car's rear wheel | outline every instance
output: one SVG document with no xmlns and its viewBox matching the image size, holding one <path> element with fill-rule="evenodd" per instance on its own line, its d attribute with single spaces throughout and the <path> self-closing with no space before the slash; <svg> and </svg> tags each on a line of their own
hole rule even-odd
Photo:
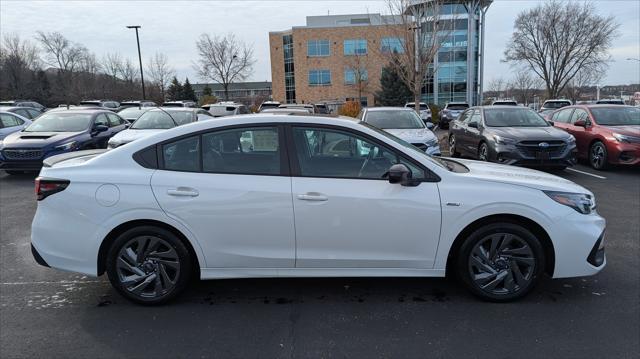
<svg viewBox="0 0 640 359">
<path fill-rule="evenodd" d="M 519 225 L 511 223 L 494 223 L 485 226 L 475 231 L 464 241 L 457 256 L 457 274 L 469 290 L 474 294 L 486 300 L 498 302 L 504 302 L 514 300 L 525 295 L 537 284 L 545 266 L 544 251 L 539 241 L 530 231 Z"/>
<path fill-rule="evenodd" d="M 164 229 L 152 226 L 141 226 L 129 230 L 117 237 L 111 246 L 107 254 L 106 269 L 110 282 L 119 293 L 128 299 L 141 304 L 161 304 L 177 296 L 187 285 L 192 269 L 192 259 L 187 248 L 181 240 L 172 233 Z"/>
<path fill-rule="evenodd" d="M 589 151 L 589 160 L 590 164 L 594 169 L 599 170 L 603 170 L 607 168 L 608 163 L 607 159 L 608 155 L 606 147 L 602 142 L 598 141 L 593 143 Z"/>
<path fill-rule="evenodd" d="M 451 157 L 460 157 L 460 153 L 457 151 L 455 135 L 453 135 L 453 134 L 449 136 L 449 150 Z"/>
<path fill-rule="evenodd" d="M 489 150 L 488 145 L 484 142 L 482 142 L 479 147 L 478 150 L 478 159 L 482 161 L 488 161 L 489 159 Z"/>
</svg>

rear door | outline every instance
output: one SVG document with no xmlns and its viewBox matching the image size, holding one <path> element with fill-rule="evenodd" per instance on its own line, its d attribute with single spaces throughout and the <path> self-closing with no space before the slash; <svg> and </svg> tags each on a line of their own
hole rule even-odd
<svg viewBox="0 0 640 359">
<path fill-rule="evenodd" d="M 185 225 L 197 238 L 206 258 L 206 266 L 210 268 L 290 268 L 294 266 L 295 256 L 295 237 L 291 185 L 281 127 L 274 125 L 261 125 L 256 127 L 237 127 L 217 130 L 173 140 L 159 145 L 160 169 L 152 175 L 151 184 L 155 195 L 160 205 L 167 215 Z"/>
</svg>

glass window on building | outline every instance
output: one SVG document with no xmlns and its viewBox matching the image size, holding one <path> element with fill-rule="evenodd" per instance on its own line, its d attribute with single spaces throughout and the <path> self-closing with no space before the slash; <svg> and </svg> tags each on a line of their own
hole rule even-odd
<svg viewBox="0 0 640 359">
<path fill-rule="evenodd" d="M 307 56 L 311 57 L 328 56 L 330 55 L 330 45 L 329 40 L 307 40 Z"/>
<path fill-rule="evenodd" d="M 367 54 L 367 39 L 350 39 L 348 40 L 344 40 L 344 55 L 362 55 Z"/>
<path fill-rule="evenodd" d="M 404 39 L 399 38 L 395 37 L 389 37 L 385 38 L 382 38 L 381 43 L 381 52 L 398 53 L 403 53 L 404 51 Z"/>
<path fill-rule="evenodd" d="M 318 70 L 310 70 L 308 76 L 308 82 L 310 86 L 326 86 L 331 84 L 331 74 L 330 70 L 326 69 L 322 69 Z"/>
<path fill-rule="evenodd" d="M 361 69 L 358 71 L 357 69 L 350 68 L 346 69 L 345 68 L 344 76 L 344 80 L 345 84 L 350 85 L 356 84 L 358 81 L 358 77 L 360 81 L 360 82 L 369 80 L 368 79 L 368 71 L 365 69 Z"/>
</svg>

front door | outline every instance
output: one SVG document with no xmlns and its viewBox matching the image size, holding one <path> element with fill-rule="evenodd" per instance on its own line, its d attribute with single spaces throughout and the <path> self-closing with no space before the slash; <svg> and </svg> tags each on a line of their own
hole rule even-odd
<svg viewBox="0 0 640 359">
<path fill-rule="evenodd" d="M 292 180 L 292 187 L 297 245 L 296 258 L 296 267 L 307 268 L 433 268 L 440 231 L 441 210 L 437 184 L 433 182 L 424 182 L 415 187 L 404 187 L 398 184 L 390 184 L 383 176 L 392 164 L 404 162 L 412 171 L 414 178 L 425 178 L 426 170 L 370 138 L 350 132 L 329 128 L 294 126 L 291 133 L 295 147 L 291 156 L 295 174 Z"/>
<path fill-rule="evenodd" d="M 196 237 L 203 251 L 207 268 L 293 268 L 295 258 L 295 238 L 291 192 L 291 179 L 286 172 L 286 162 L 282 156 L 279 127 L 271 126 L 219 130 L 178 140 L 161 145 L 161 169 L 154 173 L 151 183 L 155 197 L 167 215 L 184 224 Z"/>
</svg>

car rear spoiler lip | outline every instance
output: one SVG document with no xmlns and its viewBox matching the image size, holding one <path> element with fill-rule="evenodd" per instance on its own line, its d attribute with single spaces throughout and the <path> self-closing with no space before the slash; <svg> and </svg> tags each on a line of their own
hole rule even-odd
<svg viewBox="0 0 640 359">
<path fill-rule="evenodd" d="M 108 151 L 108 149 L 94 149 L 92 150 L 85 150 L 77 151 L 56 155 L 46 158 L 43 162 L 43 167 L 51 167 L 57 163 L 71 159 L 85 156 L 96 155 L 104 153 Z"/>
</svg>

